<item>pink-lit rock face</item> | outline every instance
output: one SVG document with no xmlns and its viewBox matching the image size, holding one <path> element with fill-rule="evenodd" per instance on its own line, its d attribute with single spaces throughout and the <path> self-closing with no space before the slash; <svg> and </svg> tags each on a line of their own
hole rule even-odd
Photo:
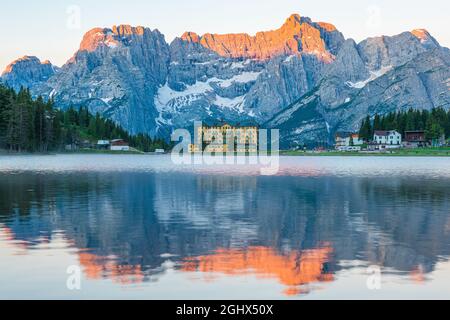
<svg viewBox="0 0 450 320">
<path fill-rule="evenodd" d="M 281 55 L 289 55 L 303 52 L 317 55 L 324 60 L 332 61 L 333 56 L 326 44 L 324 39 L 327 34 L 334 32 L 338 33 L 336 29 L 333 25 L 325 23 L 314 23 L 308 18 L 303 18 L 296 14 L 288 18 L 281 28 L 272 31 L 258 32 L 254 37 L 244 33 L 236 34 L 212 34 L 208 33 L 200 37 L 196 33 L 190 32 L 185 33 L 181 38 L 186 41 L 199 43 L 204 47 L 209 49 L 217 53 L 222 56 L 232 58 L 250 58 L 264 60 L 268 59 Z"/>
<path fill-rule="evenodd" d="M 113 26 L 111 29 L 107 28 L 95 28 L 87 32 L 84 36 L 82 41 L 80 45 L 80 51 L 86 51 L 93 52 L 98 48 L 102 46 L 106 46 L 114 48 L 120 45 L 121 39 L 136 36 L 143 36 L 147 31 L 150 32 L 152 31 L 141 26 L 133 27 L 129 25 L 120 25 L 118 26 Z"/>
<path fill-rule="evenodd" d="M 281 55 L 290 55 L 300 53 L 306 53 L 313 54 L 325 61 L 329 62 L 333 60 L 334 56 L 324 39 L 343 38 L 333 25 L 321 22 L 317 23 L 312 22 L 309 18 L 300 17 L 297 13 L 289 17 L 280 29 L 270 31 L 258 32 L 254 37 L 245 33 L 235 34 L 214 34 L 208 33 L 202 36 L 200 36 L 194 32 L 187 32 L 182 35 L 181 39 L 188 42 L 198 43 L 224 57 L 233 58 L 248 58 L 266 60 Z M 87 51 L 91 52 L 102 46 L 115 47 L 119 46 L 124 37 L 143 36 L 151 30 L 140 26 L 134 27 L 127 25 L 121 25 L 110 28 L 95 28 L 86 33 L 80 45 L 80 51 Z"/>
<path fill-rule="evenodd" d="M 411 31 L 411 34 L 415 36 L 421 43 L 424 46 L 429 49 L 433 49 L 441 47 L 440 46 L 436 39 L 432 37 L 430 33 L 425 29 L 416 29 Z"/>
<path fill-rule="evenodd" d="M 98 47 L 100 43 L 104 43 L 104 40 L 105 42 L 107 36 L 105 32 L 104 33 L 105 29 L 99 28 L 94 28 L 86 33 L 80 45 L 80 50 L 93 51 Z"/>
<path fill-rule="evenodd" d="M 410 32 L 420 40 L 426 40 L 431 37 L 427 30 L 423 29 L 415 29 Z"/>
<path fill-rule="evenodd" d="M 329 32 L 332 32 L 337 31 L 336 27 L 332 24 L 324 22 L 318 22 L 318 25 L 323 29 Z"/>
</svg>

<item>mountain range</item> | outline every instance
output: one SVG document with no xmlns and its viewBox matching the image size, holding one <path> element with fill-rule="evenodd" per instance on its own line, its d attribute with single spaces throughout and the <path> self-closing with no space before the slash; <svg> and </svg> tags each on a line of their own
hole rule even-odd
<svg viewBox="0 0 450 320">
<path fill-rule="evenodd" d="M 331 24 L 313 21 L 309 18 L 294 14 L 289 17 L 279 29 L 250 35 L 246 34 L 199 34 L 188 32 L 168 43 L 158 30 L 122 25 L 109 28 L 95 28 L 85 34 L 77 52 L 60 69 L 47 61 L 42 62 L 36 57 L 25 56 L 11 63 L 1 75 L 1 81 L 17 90 L 26 86 L 34 96 L 41 95 L 47 99 L 53 99 L 58 107 L 65 109 L 71 106 L 87 106 L 92 113 L 98 113 L 115 121 L 133 134 L 144 132 L 153 136 L 166 137 L 176 128 L 192 128 L 193 121 L 216 122 L 220 120 L 236 123 L 256 122 L 262 127 L 280 129 L 282 148 L 295 148 L 304 144 L 314 145 L 320 141 L 331 143 L 336 131 L 356 131 L 365 116 L 412 108 L 419 109 L 450 108 L 450 50 L 442 46 L 423 28 L 390 37 L 385 36 L 369 38 L 359 43 L 347 38 Z"/>
</svg>

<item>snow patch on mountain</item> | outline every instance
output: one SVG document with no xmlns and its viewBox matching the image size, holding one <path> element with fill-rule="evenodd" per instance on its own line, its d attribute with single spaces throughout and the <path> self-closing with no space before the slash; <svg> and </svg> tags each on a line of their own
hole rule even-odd
<svg viewBox="0 0 450 320">
<path fill-rule="evenodd" d="M 289 56 L 285 58 L 284 63 L 288 63 L 292 61 L 292 59 L 296 56 L 294 55 L 289 55 Z"/>
<path fill-rule="evenodd" d="M 315 129 L 315 124 L 306 124 L 302 126 L 303 127 L 297 128 L 294 132 L 294 134 L 299 135 L 303 134 L 305 132 Z"/>
<path fill-rule="evenodd" d="M 241 96 L 234 98 L 226 98 L 216 95 L 216 97 L 213 103 L 218 106 L 223 108 L 234 109 L 240 113 L 244 113 L 244 104 L 245 96 Z"/>
<path fill-rule="evenodd" d="M 114 97 L 109 97 L 107 98 L 101 98 L 101 99 L 104 103 L 109 105 L 109 104 L 113 99 L 114 101 Z"/>
<path fill-rule="evenodd" d="M 229 79 L 223 80 L 222 80 L 215 78 L 210 80 L 215 81 L 213 82 L 218 81 L 219 86 L 220 86 L 224 88 L 230 87 L 234 83 L 247 83 L 251 82 L 256 81 L 259 76 L 262 72 L 244 72 L 242 73 L 237 75 Z"/>
<path fill-rule="evenodd" d="M 158 92 L 155 98 L 155 103 L 157 107 L 159 106 L 158 110 L 160 110 L 162 106 L 168 105 L 172 102 L 176 101 L 182 103 L 186 103 L 190 101 L 196 100 L 196 98 L 201 98 L 205 94 L 213 91 L 210 85 L 210 79 L 206 82 L 197 81 L 194 85 L 187 86 L 185 90 L 181 91 L 177 91 L 171 88 L 167 83 L 163 86 L 158 89 Z"/>
<path fill-rule="evenodd" d="M 373 81 L 382 76 L 388 72 L 393 69 L 393 66 L 386 66 L 374 71 L 370 71 L 370 76 L 368 79 L 354 83 L 349 81 L 350 82 L 345 82 L 348 86 L 353 88 L 360 89 L 364 88 L 367 84 Z"/>
<path fill-rule="evenodd" d="M 253 61 L 250 59 L 248 59 L 244 61 L 233 61 L 230 65 L 230 69 L 237 69 L 244 68 Z"/>
</svg>

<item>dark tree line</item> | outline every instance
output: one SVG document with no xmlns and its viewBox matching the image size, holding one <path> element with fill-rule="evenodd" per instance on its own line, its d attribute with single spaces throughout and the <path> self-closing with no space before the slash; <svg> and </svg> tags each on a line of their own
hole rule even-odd
<svg viewBox="0 0 450 320">
<path fill-rule="evenodd" d="M 410 109 L 405 112 L 392 112 L 382 116 L 376 114 L 374 118 L 372 119 L 368 116 L 363 120 L 360 128 L 359 135 L 366 141 L 372 141 L 374 132 L 378 130 L 396 130 L 404 136 L 406 131 L 413 131 L 417 130 L 421 131 L 425 131 L 425 135 L 428 140 L 438 139 L 444 134 L 446 138 L 450 138 L 450 110 L 446 111 L 442 108 L 435 108 L 430 111 L 428 110 L 418 110 Z"/>
<path fill-rule="evenodd" d="M 0 149 L 19 152 L 42 152 L 63 150 L 66 145 L 79 144 L 86 140 L 92 142 L 102 139 L 123 139 L 129 142 L 130 146 L 145 152 L 151 152 L 158 148 L 167 149 L 168 145 L 161 139 L 153 139 L 145 134 L 131 135 L 121 127 L 112 121 L 104 118 L 98 114 L 92 115 L 84 106 L 78 109 L 70 108 L 65 111 L 55 108 L 53 100 L 46 101 L 41 97 L 33 99 L 27 89 L 23 89 L 17 92 L 0 84 Z"/>
</svg>

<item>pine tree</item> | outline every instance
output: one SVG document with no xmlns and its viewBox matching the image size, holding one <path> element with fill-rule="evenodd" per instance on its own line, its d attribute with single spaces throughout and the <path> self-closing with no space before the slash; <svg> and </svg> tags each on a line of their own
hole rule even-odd
<svg viewBox="0 0 450 320">
<path fill-rule="evenodd" d="M 382 129 L 380 116 L 377 113 L 374 118 L 373 127 L 373 131 L 383 130 Z"/>
<path fill-rule="evenodd" d="M 78 109 L 71 107 L 65 111 L 55 109 L 52 99 L 46 101 L 41 97 L 33 99 L 29 91 L 23 88 L 17 93 L 13 90 L 4 86 L 0 85 L 0 148 L 12 151 L 43 152 L 54 150 L 62 150 L 65 145 L 77 143 L 88 136 L 90 140 L 109 139 L 119 138 L 128 141 L 131 146 L 142 150 L 146 152 L 153 151 L 157 148 L 164 148 L 169 147 L 164 140 L 153 140 L 146 134 L 131 135 L 125 130 L 114 122 L 103 118 L 100 114 L 93 115 L 83 106 Z"/>
<path fill-rule="evenodd" d="M 367 116 L 363 121 L 361 127 L 360 132 L 359 130 L 359 135 L 363 140 L 367 142 L 372 140 L 373 134 L 372 126 L 371 125 L 371 121 L 369 116 Z"/>
<path fill-rule="evenodd" d="M 430 141 L 440 139 L 443 135 L 448 139 L 450 135 L 450 112 L 441 107 L 430 110 L 416 110 L 410 109 L 405 112 L 392 112 L 383 116 L 375 115 L 373 123 L 373 130 L 396 130 L 404 136 L 406 131 L 412 131 L 416 130 L 425 131 L 426 139 Z M 360 136 L 365 139 L 370 126 L 370 118 L 366 117 L 362 122 L 360 132 Z"/>
</svg>

